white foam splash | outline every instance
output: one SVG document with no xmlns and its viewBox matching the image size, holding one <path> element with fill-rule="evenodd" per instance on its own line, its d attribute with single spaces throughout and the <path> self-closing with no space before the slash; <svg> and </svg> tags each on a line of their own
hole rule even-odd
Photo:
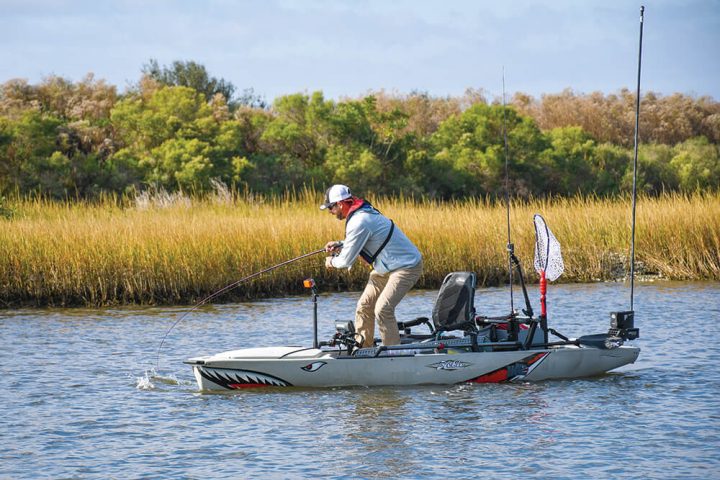
<svg viewBox="0 0 720 480">
<path fill-rule="evenodd" d="M 155 386 L 151 380 L 151 376 L 154 377 L 154 369 L 150 370 L 151 371 L 146 370 L 143 377 L 136 377 L 136 388 L 140 390 L 154 390 Z"/>
<path fill-rule="evenodd" d="M 170 374 L 162 375 L 158 374 L 154 367 L 144 371 L 143 377 L 134 377 L 135 379 L 136 388 L 140 390 L 156 390 L 158 387 L 162 389 L 162 385 L 194 385 L 194 383 L 185 381 L 178 380 L 174 374 Z"/>
</svg>

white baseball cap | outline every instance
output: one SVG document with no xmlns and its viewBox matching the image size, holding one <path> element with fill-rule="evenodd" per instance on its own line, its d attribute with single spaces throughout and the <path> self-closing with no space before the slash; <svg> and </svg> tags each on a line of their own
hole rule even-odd
<svg viewBox="0 0 720 480">
<path fill-rule="evenodd" d="M 320 209 L 325 209 L 329 208 L 333 204 L 352 197 L 352 195 L 348 187 L 344 185 L 340 184 L 336 184 L 326 190 L 325 195 L 325 199 L 324 203 L 320 205 Z"/>
</svg>

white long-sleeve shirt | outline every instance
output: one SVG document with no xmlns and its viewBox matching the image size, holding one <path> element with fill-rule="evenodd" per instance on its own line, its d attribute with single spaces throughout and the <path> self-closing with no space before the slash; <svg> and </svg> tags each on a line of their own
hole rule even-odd
<svg viewBox="0 0 720 480">
<path fill-rule="evenodd" d="M 331 260 L 332 266 L 336 268 L 348 268 L 352 266 L 363 249 L 367 255 L 371 256 L 375 254 L 388 236 L 391 226 L 391 221 L 373 208 L 361 208 L 355 212 L 348 221 L 346 227 L 346 237 L 343 241 L 342 252 Z M 395 225 L 393 233 L 390 239 L 373 263 L 373 267 L 377 272 L 382 274 L 417 265 L 422 259 L 421 253 L 400 229 Z"/>
</svg>

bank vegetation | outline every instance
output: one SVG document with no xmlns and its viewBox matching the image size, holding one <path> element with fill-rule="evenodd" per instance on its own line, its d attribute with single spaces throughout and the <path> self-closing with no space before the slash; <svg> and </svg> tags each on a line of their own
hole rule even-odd
<svg viewBox="0 0 720 480">
<path fill-rule="evenodd" d="M 5 307 L 58 305 L 191 304 L 249 274 L 322 247 L 329 240 L 343 238 L 344 224 L 318 209 L 321 194 L 307 190 L 281 196 L 245 196 L 220 188 L 201 198 L 163 192 L 135 197 L 109 196 L 93 202 L 63 201 L 34 198 L 6 200 L 4 208 L 13 214 L 0 220 L 0 305 Z M 461 270 L 476 271 L 481 285 L 499 285 L 507 282 L 506 229 L 506 206 L 491 200 L 470 199 L 444 202 L 428 199 L 379 197 L 371 200 L 406 232 L 424 254 L 425 270 L 417 288 L 437 288 L 447 272 Z M 577 197 L 569 199 L 513 200 L 511 212 L 512 238 L 530 283 L 538 280 L 532 266 L 534 244 L 533 213 L 542 213 L 561 244 L 566 268 L 560 282 L 621 281 L 629 273 L 630 203 L 628 198 Z M 637 209 L 637 273 L 647 278 L 685 280 L 720 279 L 720 194 L 698 193 L 640 197 Z M 369 270 L 360 260 L 350 271 L 326 271 L 321 254 L 274 271 L 221 296 L 217 301 L 236 301 L 301 292 L 303 278 L 315 277 L 321 292 L 361 289 Z"/>
</svg>

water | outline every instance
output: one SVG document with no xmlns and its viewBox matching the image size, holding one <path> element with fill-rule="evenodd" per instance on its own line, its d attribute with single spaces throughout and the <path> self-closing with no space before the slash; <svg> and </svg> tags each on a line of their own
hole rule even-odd
<svg viewBox="0 0 720 480">
<path fill-rule="evenodd" d="M 306 297 L 207 307 L 188 316 L 167 338 L 158 369 L 154 371 L 158 343 L 172 322 L 187 310 L 179 308 L 63 309 L 0 311 L 0 392 L 3 409 L 0 418 L 0 478 L 247 478 L 258 475 L 262 478 L 477 478 L 551 477 L 556 478 L 720 478 L 720 390 L 717 322 L 720 317 L 720 283 L 659 283 L 638 284 L 635 303 L 643 350 L 637 363 L 598 378 L 530 384 L 465 385 L 406 388 L 294 389 L 260 390 L 229 394 L 198 394 L 190 368 L 181 362 L 187 357 L 254 345 L 311 344 L 311 305 Z M 569 312 L 551 318 L 552 326 L 570 336 L 602 332 L 608 328 L 609 312 L 627 308 L 628 287 L 618 284 L 550 286 L 549 312 Z M 323 339 L 332 335 L 334 319 L 345 319 L 352 312 L 358 293 L 325 295 L 320 298 L 320 332 Z M 498 314 L 507 310 L 508 299 L 504 289 L 484 289 L 477 292 L 476 303 L 479 313 Z M 415 292 L 407 297 L 398 309 L 399 319 L 429 314 L 435 292 Z"/>
</svg>

